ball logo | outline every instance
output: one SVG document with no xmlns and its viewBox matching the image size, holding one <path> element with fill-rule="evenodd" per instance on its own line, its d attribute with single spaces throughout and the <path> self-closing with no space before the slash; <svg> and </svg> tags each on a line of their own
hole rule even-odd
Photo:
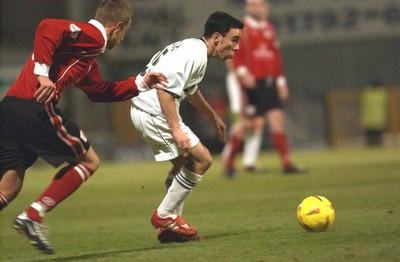
<svg viewBox="0 0 400 262">
<path fill-rule="evenodd" d="M 48 197 L 43 197 L 41 201 L 47 206 L 54 206 L 56 203 L 52 198 Z"/>
</svg>

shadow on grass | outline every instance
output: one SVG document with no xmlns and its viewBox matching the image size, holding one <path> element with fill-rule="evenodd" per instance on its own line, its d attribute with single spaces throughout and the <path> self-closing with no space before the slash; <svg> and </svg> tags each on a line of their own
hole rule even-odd
<svg viewBox="0 0 400 262">
<path fill-rule="evenodd" d="M 56 262 L 63 261 L 70 261 L 85 260 L 101 258 L 109 258 L 123 254 L 133 253 L 145 251 L 160 250 L 165 249 L 180 248 L 184 243 L 172 243 L 170 244 L 161 244 L 157 246 L 133 249 L 118 250 L 112 251 L 108 251 L 102 252 L 102 251 L 84 254 L 72 256 L 61 256 L 45 258 L 36 260 L 32 260 L 32 262 L 43 262 L 58 261 Z M 214 240 L 222 238 L 231 237 L 236 237 L 242 235 L 247 235 L 253 231 L 259 233 L 263 232 L 267 233 L 275 230 L 246 230 L 226 233 L 205 235 L 204 240 L 198 241 L 201 242 L 209 240 Z"/>
<path fill-rule="evenodd" d="M 113 257 L 113 256 L 126 253 L 132 253 L 144 251 L 159 250 L 169 248 L 167 249 L 173 248 L 177 248 L 180 246 L 168 245 L 160 245 L 158 246 L 149 247 L 143 248 L 133 249 L 119 250 L 103 252 L 96 252 L 78 255 L 72 256 L 58 257 L 54 257 L 46 259 L 44 259 L 32 260 L 32 262 L 59 261 L 72 261 L 83 260 L 101 258 Z"/>
</svg>

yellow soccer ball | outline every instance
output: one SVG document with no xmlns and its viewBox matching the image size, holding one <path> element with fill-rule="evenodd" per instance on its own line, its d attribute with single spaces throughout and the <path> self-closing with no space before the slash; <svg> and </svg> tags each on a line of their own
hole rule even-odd
<svg viewBox="0 0 400 262">
<path fill-rule="evenodd" d="M 310 196 L 304 199 L 297 209 L 297 215 L 298 221 L 303 228 L 307 231 L 312 232 L 319 232 L 326 231 L 333 223 L 335 219 L 335 213 L 333 204 L 326 198 L 318 195 L 313 195 L 315 196 Z"/>
</svg>

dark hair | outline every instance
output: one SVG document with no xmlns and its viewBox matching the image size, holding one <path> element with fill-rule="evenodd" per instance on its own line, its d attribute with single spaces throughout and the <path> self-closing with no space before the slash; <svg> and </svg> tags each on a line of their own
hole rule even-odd
<svg viewBox="0 0 400 262">
<path fill-rule="evenodd" d="M 128 3 L 124 0 L 103 0 L 99 5 L 96 10 L 95 19 L 97 20 L 105 26 L 111 26 L 118 22 L 122 22 L 122 27 L 126 26 L 132 18 L 133 13 Z"/>
<path fill-rule="evenodd" d="M 224 36 L 233 28 L 236 29 L 243 29 L 244 25 L 241 21 L 232 16 L 231 15 L 224 12 L 217 11 L 217 12 L 212 13 L 207 20 L 204 27 L 204 32 L 203 36 L 207 39 L 209 38 L 216 32 Z"/>
</svg>

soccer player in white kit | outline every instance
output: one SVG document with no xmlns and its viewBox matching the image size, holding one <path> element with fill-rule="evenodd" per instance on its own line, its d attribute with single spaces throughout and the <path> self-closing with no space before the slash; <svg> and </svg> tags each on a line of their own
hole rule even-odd
<svg viewBox="0 0 400 262">
<path fill-rule="evenodd" d="M 157 228 L 161 228 L 158 238 L 162 243 L 174 241 L 180 242 L 198 239 L 197 234 L 197 229 L 186 222 L 181 216 L 184 201 L 194 188 L 200 181 L 212 162 L 211 154 L 189 127 L 184 124 L 179 114 L 179 108 L 181 101 L 185 99 L 198 110 L 210 118 L 220 140 L 226 142 L 226 125 L 204 98 L 198 86 L 204 76 L 209 58 L 217 58 L 224 61 L 233 57 L 235 52 L 239 49 L 239 42 L 243 25 L 241 21 L 224 12 L 215 12 L 209 16 L 205 24 L 203 37 L 199 39 L 188 39 L 171 44 L 153 56 L 149 63 L 138 78 L 143 77 L 146 73 L 155 71 L 164 73 L 168 80 L 168 87 L 164 90 L 155 90 L 140 94 L 132 100 L 131 115 L 134 126 L 145 142 L 152 147 L 156 161 L 171 161 L 172 167 L 166 180 L 168 191 L 165 197 L 153 214 L 150 222 Z"/>
</svg>

